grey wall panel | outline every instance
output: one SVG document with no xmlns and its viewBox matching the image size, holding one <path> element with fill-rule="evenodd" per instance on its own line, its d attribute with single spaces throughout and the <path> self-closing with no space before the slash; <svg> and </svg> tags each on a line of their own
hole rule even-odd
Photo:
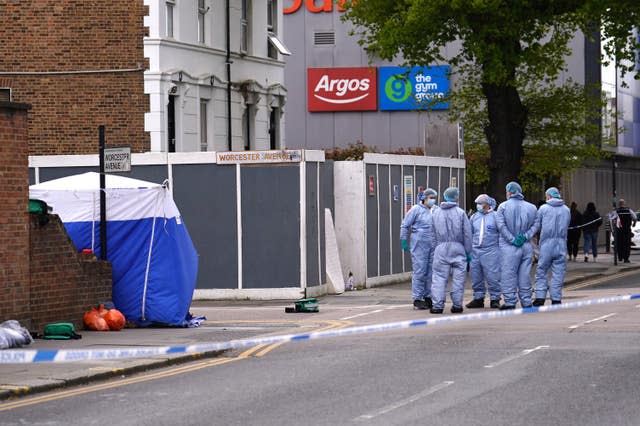
<svg viewBox="0 0 640 426">
<path fill-rule="evenodd" d="M 39 170 L 39 174 L 40 182 L 44 182 L 60 178 L 74 175 L 89 172 L 99 172 L 99 167 L 53 167 L 49 168 L 45 167 L 41 167 Z"/>
<path fill-rule="evenodd" d="M 404 194 L 403 190 L 404 180 L 404 176 L 414 176 L 414 166 L 402 166 L 402 171 L 400 193 L 400 203 L 402 204 L 401 217 L 401 221 L 405 218 L 404 200 Z M 404 271 L 408 272 L 412 271 L 412 266 L 410 252 L 404 252 Z"/>
<path fill-rule="evenodd" d="M 199 254 L 199 265 L 197 289 L 224 289 L 237 288 L 238 282 L 236 185 L 235 166 L 199 165 L 173 165 L 174 198 L 189 231 L 193 242 Z"/>
<path fill-rule="evenodd" d="M 318 211 L 317 170 L 317 163 L 309 161 L 306 165 L 306 233 L 307 255 L 307 287 L 319 286 L 319 267 L 318 263 L 320 254 L 318 247 L 319 238 L 318 231 L 318 222 L 319 218 Z"/>
<path fill-rule="evenodd" d="M 440 187 L 439 192 L 444 195 L 444 191 L 449 187 L 450 183 L 450 168 L 448 167 L 440 167 L 440 174 L 441 178 L 440 183 Z"/>
<path fill-rule="evenodd" d="M 418 189 L 419 185 L 426 189 L 427 187 L 426 182 L 427 184 L 427 167 L 425 166 L 416 166 L 416 172 L 415 187 L 414 191 L 416 196 L 414 201 L 417 202 Z"/>
<path fill-rule="evenodd" d="M 379 202 L 380 233 L 379 242 L 380 264 L 380 276 L 389 275 L 391 272 L 390 247 L 391 242 L 390 231 L 390 216 L 389 207 L 390 203 L 389 198 L 390 194 L 389 183 L 389 165 L 380 165 L 378 168 L 378 184 L 379 192 L 378 196 Z"/>
<path fill-rule="evenodd" d="M 358 112 L 343 112 L 334 114 L 334 137 L 335 145 L 343 147 L 360 142 L 367 144 L 367 142 L 363 140 L 362 117 L 362 113 Z"/>
<path fill-rule="evenodd" d="M 438 193 L 437 203 L 440 203 L 442 199 L 442 194 L 439 188 L 439 167 L 434 167 L 432 166 L 428 168 L 427 184 L 429 188 L 435 189 Z"/>
<path fill-rule="evenodd" d="M 394 150 L 391 143 L 390 126 L 390 113 L 372 112 L 362 113 L 362 142 L 367 146 L 375 147 L 380 152 L 386 152 Z M 358 126 L 358 123 L 353 124 Z"/>
<path fill-rule="evenodd" d="M 299 166 L 281 165 L 279 166 L 242 166 L 241 184 L 242 188 L 242 204 L 243 288 L 300 287 L 300 208 L 299 199 L 300 189 Z"/>
<path fill-rule="evenodd" d="M 401 166 L 391 166 L 391 211 L 391 229 L 392 233 L 391 242 L 391 251 L 392 257 L 391 274 L 403 273 L 402 262 L 402 252 L 399 239 L 400 227 L 402 219 L 402 213 L 401 209 L 402 203 L 402 189 Z M 398 200 L 393 200 L 393 191 L 394 185 L 397 186 L 398 194 Z"/>
<path fill-rule="evenodd" d="M 367 265 L 367 277 L 378 277 L 378 221 L 377 198 L 378 194 L 369 195 L 369 179 L 372 175 L 376 181 L 376 165 L 366 165 L 365 177 L 366 211 L 366 237 Z"/>
<path fill-rule="evenodd" d="M 123 173 L 122 176 L 138 179 L 161 184 L 168 178 L 168 170 L 166 165 L 140 165 L 138 166 L 132 166 L 132 169 L 130 173 Z"/>
<path fill-rule="evenodd" d="M 322 163 L 320 163 L 321 171 L 321 186 L 322 196 L 325 208 L 329 208 L 332 213 L 332 217 L 335 217 L 334 200 L 334 164 L 333 160 L 329 160 Z"/>
</svg>

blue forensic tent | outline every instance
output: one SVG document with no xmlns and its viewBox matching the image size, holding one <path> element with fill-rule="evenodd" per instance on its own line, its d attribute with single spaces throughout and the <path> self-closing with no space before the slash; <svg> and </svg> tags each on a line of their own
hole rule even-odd
<svg viewBox="0 0 640 426">
<path fill-rule="evenodd" d="M 197 278 L 198 255 L 171 195 L 166 186 L 140 180 L 106 174 L 107 250 L 107 259 L 112 265 L 113 289 L 113 302 L 126 318 L 140 325 L 160 324 L 183 327 L 188 314 Z M 30 186 L 29 198 L 42 200 L 52 207 L 52 213 L 59 215 L 78 252 L 90 248 L 99 258 L 100 254 L 100 215 L 99 174 L 91 172 L 49 181 Z"/>
</svg>

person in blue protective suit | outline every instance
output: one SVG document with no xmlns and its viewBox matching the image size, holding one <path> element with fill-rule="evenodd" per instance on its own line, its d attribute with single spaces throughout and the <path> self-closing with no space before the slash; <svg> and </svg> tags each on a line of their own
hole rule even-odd
<svg viewBox="0 0 640 426">
<path fill-rule="evenodd" d="M 406 251 L 410 250 L 412 262 L 412 295 L 414 308 L 423 310 L 430 309 L 432 305 L 431 292 L 431 270 L 433 251 L 433 222 L 431 210 L 427 206 L 427 196 L 426 191 L 422 193 L 420 202 L 412 207 L 406 215 L 401 225 L 400 236 L 402 249 Z"/>
<path fill-rule="evenodd" d="M 459 189 L 451 186 L 444 193 L 445 202 L 440 205 L 433 213 L 433 220 L 435 240 L 435 246 L 433 262 L 432 293 L 433 305 L 430 312 L 434 314 L 442 314 L 444 309 L 446 286 L 450 275 L 452 276 L 451 291 L 452 306 L 451 313 L 463 313 L 463 297 L 467 263 L 471 262 L 472 242 L 471 225 L 464 211 L 458 207 Z"/>
<path fill-rule="evenodd" d="M 521 187 L 517 182 L 510 182 L 506 187 L 506 201 L 500 204 L 496 213 L 496 219 L 500 236 L 499 242 L 501 263 L 501 291 L 503 295 L 504 303 L 500 308 L 501 310 L 514 309 L 519 297 L 522 308 L 531 307 L 531 279 L 530 275 L 533 257 L 533 247 L 529 241 L 536 233 L 535 225 L 537 213 L 536 206 L 524 200 Z"/>
<path fill-rule="evenodd" d="M 425 203 L 432 213 L 437 209 L 437 198 L 438 194 L 435 190 L 431 188 L 426 188 L 428 189 L 424 190 L 423 194 L 425 198 Z"/>
<path fill-rule="evenodd" d="M 499 260 L 500 256 L 499 245 L 499 236 L 494 209 L 495 200 L 485 194 L 480 194 L 475 200 L 477 212 L 473 214 L 470 219 L 473 241 L 472 260 L 470 266 L 473 294 L 473 300 L 466 305 L 467 308 L 484 308 L 484 298 L 488 288 L 491 308 L 500 308 L 500 269 Z"/>
<path fill-rule="evenodd" d="M 536 284 L 534 306 L 542 306 L 545 302 L 547 291 L 549 290 L 552 304 L 561 304 L 562 288 L 566 271 L 566 265 L 567 247 L 566 243 L 571 214 L 570 209 L 565 205 L 557 188 L 551 187 L 545 193 L 547 202 L 538 209 L 535 228 L 540 231 L 540 256 L 535 277 Z M 551 285 L 548 287 L 548 272 L 551 268 Z"/>
</svg>

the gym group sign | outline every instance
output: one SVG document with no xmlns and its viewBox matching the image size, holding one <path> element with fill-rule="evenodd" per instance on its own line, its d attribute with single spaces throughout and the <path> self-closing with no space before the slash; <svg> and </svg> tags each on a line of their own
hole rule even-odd
<svg viewBox="0 0 640 426">
<path fill-rule="evenodd" d="M 434 66 L 409 68 L 393 67 L 382 67 L 378 69 L 370 67 L 350 68 L 309 68 L 307 73 L 308 111 L 313 112 L 360 111 L 375 111 L 379 109 L 384 111 L 399 110 L 440 110 L 449 108 L 446 99 L 449 90 L 449 66 Z"/>
<path fill-rule="evenodd" d="M 379 89 L 380 110 L 441 110 L 449 108 L 445 99 L 449 91 L 449 66 L 434 66 L 422 67 L 418 66 L 413 68 L 391 67 L 380 67 L 379 71 L 380 91 Z"/>
<path fill-rule="evenodd" d="M 308 110 L 312 112 L 335 111 L 375 111 L 377 107 L 377 74 L 375 68 L 359 67 L 361 68 L 309 68 L 307 74 L 308 80 Z"/>
</svg>

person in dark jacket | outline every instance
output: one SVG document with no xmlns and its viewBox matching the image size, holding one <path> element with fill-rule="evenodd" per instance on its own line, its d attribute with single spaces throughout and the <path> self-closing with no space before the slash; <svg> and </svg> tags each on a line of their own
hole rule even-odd
<svg viewBox="0 0 640 426">
<path fill-rule="evenodd" d="M 636 224 L 637 219 L 636 215 L 632 210 L 627 207 L 624 199 L 620 199 L 618 202 L 618 207 L 616 211 L 618 218 L 616 222 L 616 239 L 618 260 L 626 263 L 630 263 L 629 259 L 630 253 L 631 238 L 632 236 L 631 227 Z"/>
<path fill-rule="evenodd" d="M 575 261 L 579 250 L 579 245 L 581 233 L 581 228 L 578 227 L 582 224 L 582 215 L 578 209 L 576 203 L 572 202 L 570 207 L 570 211 L 571 217 L 567 238 L 567 248 L 569 259 Z"/>
<path fill-rule="evenodd" d="M 589 202 L 585 211 L 582 217 L 582 222 L 583 226 L 582 230 L 584 237 L 584 253 L 585 257 L 584 261 L 588 263 L 589 257 L 590 250 L 593 257 L 594 263 L 597 258 L 597 254 L 598 228 L 602 225 L 603 221 L 600 215 L 597 211 L 593 202 Z"/>
</svg>

